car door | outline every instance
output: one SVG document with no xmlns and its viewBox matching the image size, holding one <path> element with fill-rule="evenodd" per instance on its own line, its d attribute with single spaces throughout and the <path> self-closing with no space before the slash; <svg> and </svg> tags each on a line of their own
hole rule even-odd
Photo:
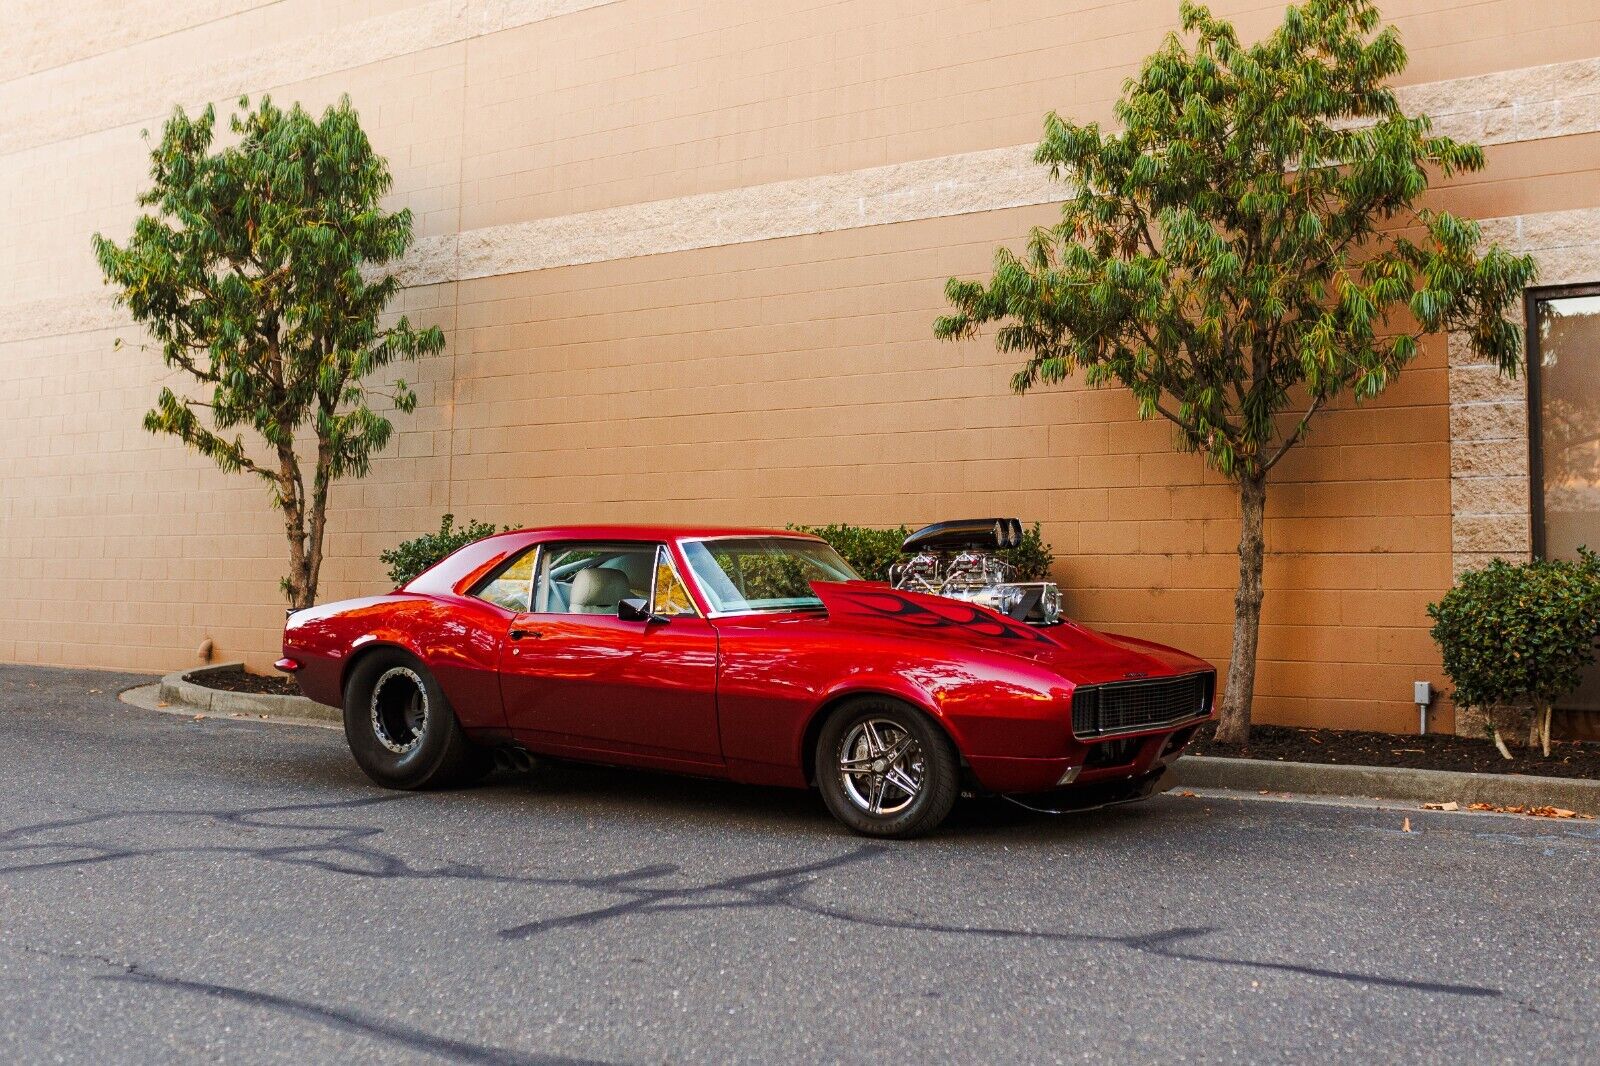
<svg viewBox="0 0 1600 1066">
<path fill-rule="evenodd" d="M 535 567 L 530 609 L 517 614 L 510 624 L 501 659 L 501 687 L 509 728 L 536 749 L 593 752 L 634 757 L 632 761 L 700 765 L 721 763 L 716 710 L 717 639 L 715 629 L 696 611 L 663 545 L 630 543 L 572 543 L 542 545 Z M 650 618 L 623 618 L 618 613 L 623 598 L 649 605 Z"/>
</svg>

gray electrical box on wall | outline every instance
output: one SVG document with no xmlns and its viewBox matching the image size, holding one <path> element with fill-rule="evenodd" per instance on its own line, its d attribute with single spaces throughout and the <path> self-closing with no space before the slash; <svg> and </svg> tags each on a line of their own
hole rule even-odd
<svg viewBox="0 0 1600 1066">
<path fill-rule="evenodd" d="M 1432 688 L 1430 682 L 1425 680 L 1414 681 L 1414 702 L 1418 705 L 1419 715 L 1419 734 L 1427 734 L 1427 711 L 1432 699 Z"/>
</svg>

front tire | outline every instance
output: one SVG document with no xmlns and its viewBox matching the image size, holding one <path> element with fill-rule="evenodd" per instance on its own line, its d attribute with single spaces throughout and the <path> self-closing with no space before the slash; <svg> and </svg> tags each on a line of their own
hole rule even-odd
<svg viewBox="0 0 1600 1066">
<path fill-rule="evenodd" d="M 871 837 L 907 839 L 932 831 L 947 817 L 959 793 L 960 768 L 954 749 L 943 731 L 927 716 L 900 701 L 882 697 L 868 697 L 851 702 L 834 713 L 820 731 L 815 754 L 816 779 L 826 805 L 838 820 L 855 832 Z"/>
<path fill-rule="evenodd" d="M 386 649 L 369 654 L 357 664 L 346 686 L 343 713 L 346 738 L 354 759 L 367 776 L 384 787 L 405 790 L 444 788 L 470 783 L 482 777 L 493 765 L 486 753 L 468 740 L 445 696 L 426 667 L 404 651 Z"/>
</svg>

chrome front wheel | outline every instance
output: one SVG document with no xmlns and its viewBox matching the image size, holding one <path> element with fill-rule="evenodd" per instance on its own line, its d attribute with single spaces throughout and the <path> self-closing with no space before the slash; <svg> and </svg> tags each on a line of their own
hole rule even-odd
<svg viewBox="0 0 1600 1066">
<path fill-rule="evenodd" d="M 856 723 L 840 742 L 838 767 L 844 792 L 857 808 L 873 816 L 894 815 L 909 808 L 921 793 L 927 771 L 927 763 L 921 744 L 902 725 L 884 717 L 870 717 Z"/>
<path fill-rule="evenodd" d="M 930 715 L 891 696 L 861 696 L 835 709 L 823 723 L 814 748 L 815 779 L 826 805 L 838 820 L 857 833 L 873 837 L 904 838 L 917 836 L 936 828 L 950 812 L 959 791 L 960 764 L 951 740 Z"/>
</svg>

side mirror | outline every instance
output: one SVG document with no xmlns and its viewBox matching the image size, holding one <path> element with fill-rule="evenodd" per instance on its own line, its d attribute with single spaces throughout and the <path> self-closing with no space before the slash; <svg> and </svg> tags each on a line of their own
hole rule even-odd
<svg viewBox="0 0 1600 1066">
<path fill-rule="evenodd" d="M 668 621 L 668 617 L 650 614 L 649 601 L 643 598 L 629 598 L 619 601 L 617 611 L 619 619 L 627 621 L 642 621 L 648 623 L 664 623 Z"/>
</svg>

